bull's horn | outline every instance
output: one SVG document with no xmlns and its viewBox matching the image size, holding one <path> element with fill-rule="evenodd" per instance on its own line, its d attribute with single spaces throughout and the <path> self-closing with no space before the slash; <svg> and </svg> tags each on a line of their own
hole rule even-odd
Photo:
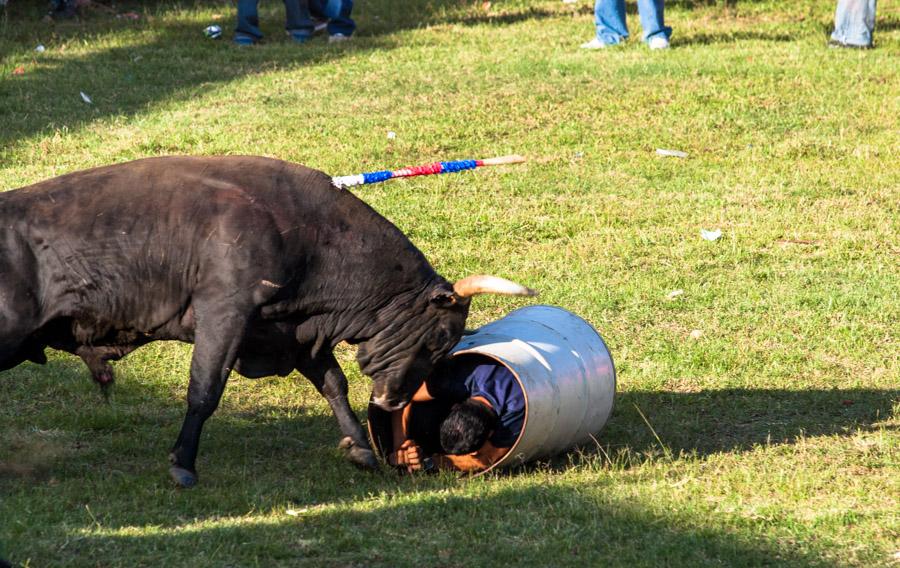
<svg viewBox="0 0 900 568">
<path fill-rule="evenodd" d="M 453 287 L 456 295 L 462 298 L 468 298 L 478 294 L 487 294 L 489 293 L 507 295 L 530 296 L 536 296 L 537 292 L 531 289 L 500 277 L 487 275 L 472 275 L 464 278 L 456 282 Z"/>
</svg>

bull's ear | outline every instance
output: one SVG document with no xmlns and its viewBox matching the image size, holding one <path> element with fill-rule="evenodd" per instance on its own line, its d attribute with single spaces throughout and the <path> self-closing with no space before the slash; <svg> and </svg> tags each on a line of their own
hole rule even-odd
<svg viewBox="0 0 900 568">
<path fill-rule="evenodd" d="M 431 303 L 439 307 L 446 308 L 455 305 L 459 300 L 459 299 L 452 289 L 446 288 L 437 288 L 432 291 L 430 299 Z"/>
</svg>

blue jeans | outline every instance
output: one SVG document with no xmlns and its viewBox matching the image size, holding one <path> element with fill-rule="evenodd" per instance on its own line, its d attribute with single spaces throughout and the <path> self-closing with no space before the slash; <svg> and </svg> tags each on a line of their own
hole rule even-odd
<svg viewBox="0 0 900 568">
<path fill-rule="evenodd" d="M 286 30 L 297 32 L 307 31 L 310 37 L 313 33 L 313 24 L 310 14 L 310 9 L 307 0 L 284 0 L 286 16 Z M 261 39 L 263 35 L 259 27 L 258 10 L 257 12 L 258 0 L 238 0 L 237 4 L 238 14 L 236 33 L 251 36 L 257 39 Z"/>
<path fill-rule="evenodd" d="M 626 24 L 625 0 L 595 0 L 595 15 L 596 35 L 599 40 L 606 44 L 618 44 L 629 36 Z M 643 30 L 643 40 L 647 41 L 652 37 L 661 36 L 667 39 L 671 36 L 672 28 L 664 26 L 664 0 L 638 0 L 638 9 Z"/>
<path fill-rule="evenodd" d="M 875 22 L 876 0 L 838 0 L 835 17 L 835 28 L 832 34 L 831 39 L 842 44 L 867 47 L 872 45 Z"/>
<path fill-rule="evenodd" d="M 353 0 L 309 0 L 309 8 L 312 14 L 318 17 L 325 18 L 329 20 L 327 27 L 328 35 L 341 34 L 347 36 L 352 35 L 356 28 L 356 24 L 350 17 L 353 6 Z"/>
</svg>

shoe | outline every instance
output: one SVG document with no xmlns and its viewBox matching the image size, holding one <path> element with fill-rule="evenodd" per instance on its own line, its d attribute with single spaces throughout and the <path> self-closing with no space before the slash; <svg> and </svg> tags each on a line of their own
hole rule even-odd
<svg viewBox="0 0 900 568">
<path fill-rule="evenodd" d="M 831 39 L 827 44 L 829 48 L 862 49 L 872 49 L 873 45 L 871 44 L 867 45 L 851 44 L 839 41 L 840 40 Z"/>
<path fill-rule="evenodd" d="M 256 44 L 257 40 L 252 36 L 244 34 L 235 34 L 233 38 L 233 43 L 239 46 L 251 46 Z"/>
<path fill-rule="evenodd" d="M 78 15 L 77 8 L 75 2 L 66 2 L 57 9 L 51 10 L 47 15 L 48 18 L 56 21 L 77 19 Z"/>
<path fill-rule="evenodd" d="M 336 43 L 345 42 L 351 40 L 352 36 L 347 35 L 339 33 L 331 34 L 328 39 L 328 43 Z"/>
<path fill-rule="evenodd" d="M 582 49 L 587 49 L 591 50 L 602 49 L 609 47 L 609 44 L 607 44 L 595 37 L 588 42 L 581 44 L 580 47 Z"/>
<path fill-rule="evenodd" d="M 296 43 L 301 44 L 305 43 L 312 38 L 312 34 L 307 30 L 288 30 L 287 33 L 290 38 Z"/>
<path fill-rule="evenodd" d="M 669 43 L 668 39 L 663 36 L 654 36 L 648 42 L 648 48 L 652 50 L 669 49 Z"/>
<path fill-rule="evenodd" d="M 314 29 L 314 33 L 319 33 L 323 31 L 327 28 L 328 23 L 329 19 L 323 19 L 313 18 Z"/>
</svg>

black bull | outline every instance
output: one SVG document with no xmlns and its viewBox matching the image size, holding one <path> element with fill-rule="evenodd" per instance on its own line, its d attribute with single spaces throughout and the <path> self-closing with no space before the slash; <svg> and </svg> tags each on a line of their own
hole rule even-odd
<svg viewBox="0 0 900 568">
<path fill-rule="evenodd" d="M 308 378 L 328 401 L 338 421 L 351 460 L 362 466 L 377 466 L 367 440 L 347 401 L 347 381 L 332 352 L 341 340 L 359 345 L 357 358 L 362 372 L 373 379 L 373 400 L 388 411 L 404 406 L 437 361 L 446 355 L 463 333 L 471 296 L 478 293 L 532 294 L 528 289 L 494 277 L 468 277 L 453 285 L 437 274 L 419 250 L 396 227 L 348 191 L 335 187 L 327 175 L 295 164 L 258 157 L 173 157 L 148 159 L 73 173 L 0 195 L 0 371 L 26 361 L 45 362 L 45 346 L 79 355 L 102 386 L 112 382 L 111 360 L 117 360 L 138 347 L 154 340 L 177 340 L 194 343 L 184 424 L 170 454 L 172 478 L 185 487 L 197 482 L 195 462 L 202 425 L 218 405 L 231 369 L 248 377 L 286 375 L 295 369 Z"/>
</svg>

